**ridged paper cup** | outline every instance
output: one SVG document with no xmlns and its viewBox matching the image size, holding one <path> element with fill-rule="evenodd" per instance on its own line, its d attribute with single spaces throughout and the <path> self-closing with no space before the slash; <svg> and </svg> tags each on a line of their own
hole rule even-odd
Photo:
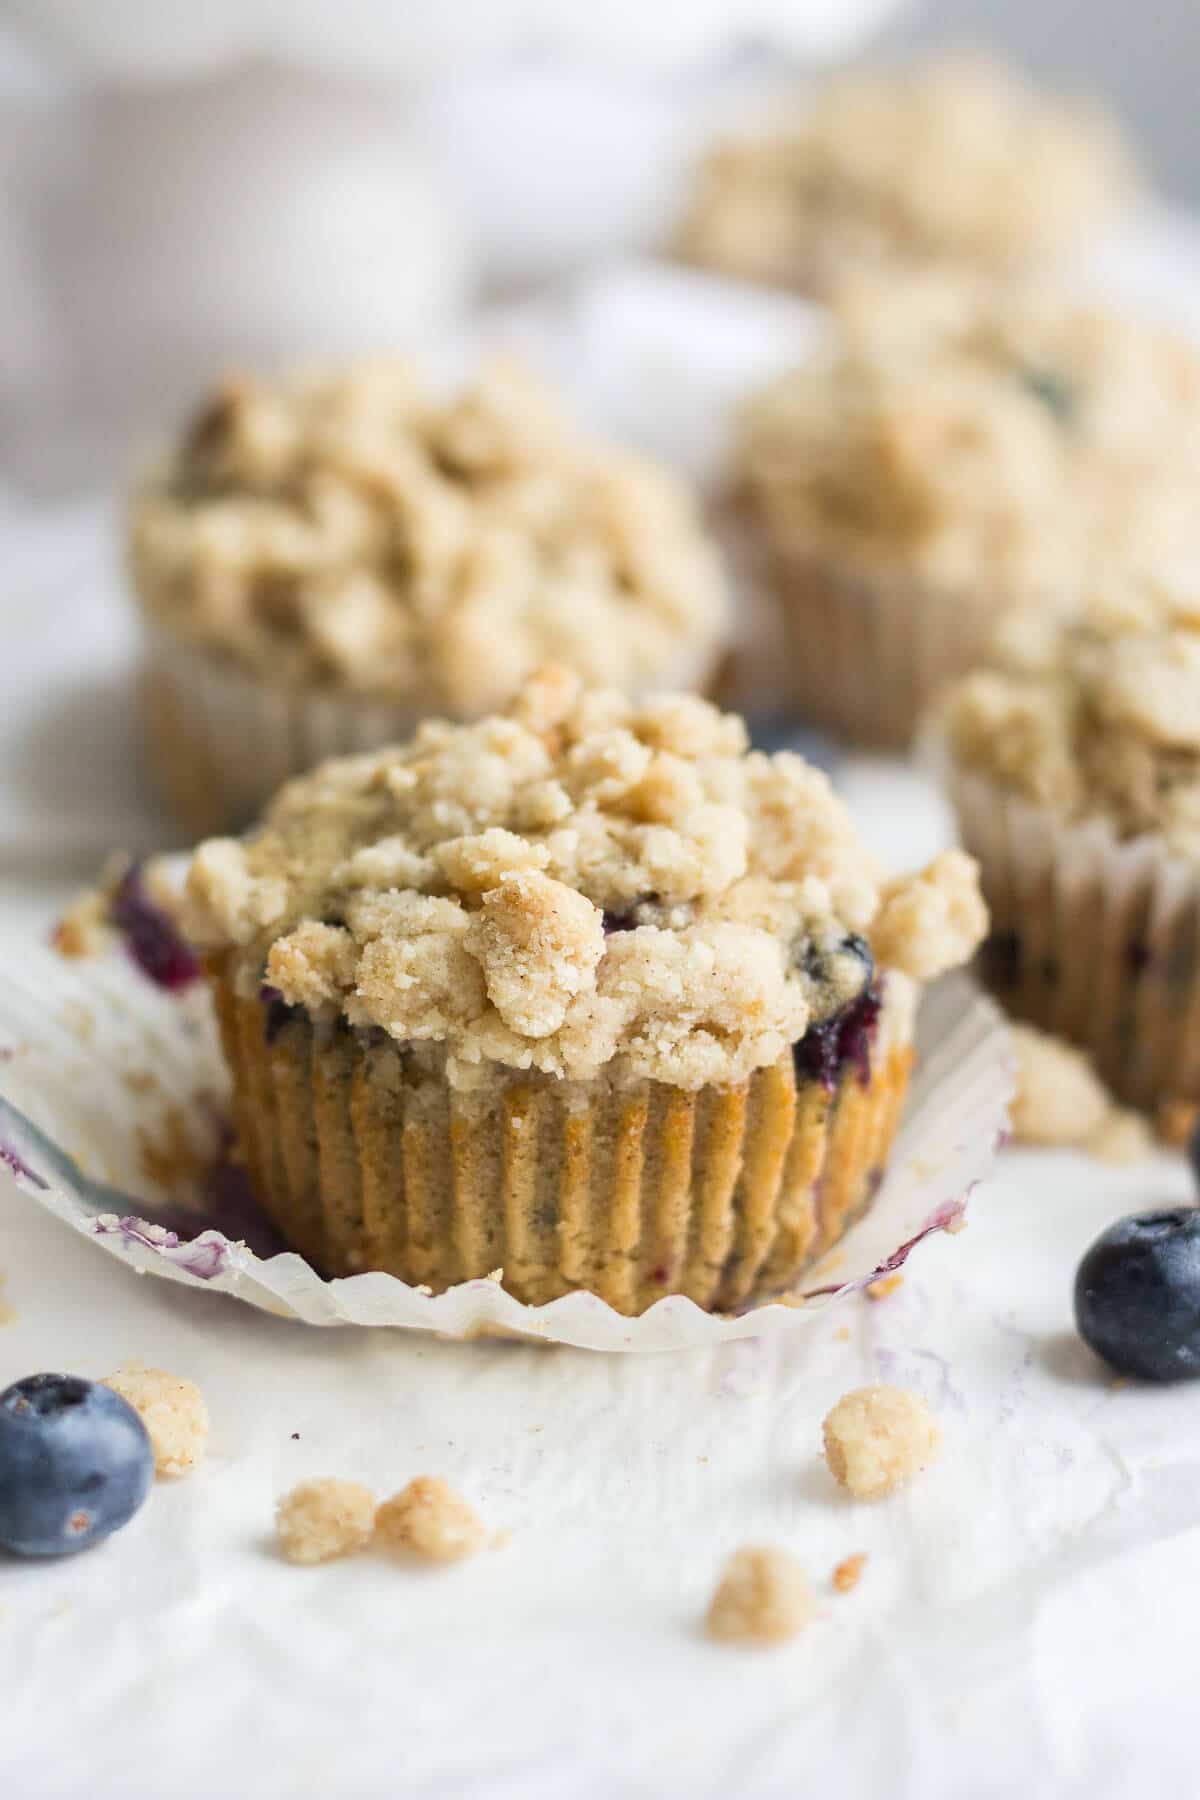
<svg viewBox="0 0 1200 1800">
<path fill-rule="evenodd" d="M 244 1173 L 229 1163 L 229 1086 L 208 986 L 200 979 L 173 993 L 152 985 L 118 944 L 103 955 L 70 961 L 39 945 L 0 960 L 0 1155 L 26 1192 L 96 1244 L 139 1270 L 215 1290 L 309 1324 L 383 1325 L 467 1337 L 493 1332 L 605 1350 L 672 1350 L 802 1326 L 843 1295 L 899 1265 L 925 1234 L 954 1225 L 1004 1133 L 1014 1080 L 1006 1032 L 995 1007 L 957 977 L 924 996 L 913 1043 L 899 988 L 875 1043 L 869 1087 L 851 1070 L 838 1093 L 797 1093 L 790 1066 L 765 1070 L 744 1088 L 694 1097 L 667 1090 L 584 1096 L 506 1076 L 470 1117 L 432 1077 L 402 1096 L 403 1059 L 394 1047 L 339 1032 L 323 1044 L 305 1021 L 266 1027 L 269 1008 L 252 999 L 224 1021 L 244 1094 L 242 1126 L 267 1218 L 254 1205 Z M 879 1178 L 914 1054 L 914 1077 L 882 1183 Z M 348 1274 L 362 1256 L 385 1267 Z"/>
<path fill-rule="evenodd" d="M 797 713 L 855 743 L 878 747 L 908 746 L 930 704 L 945 685 L 972 665 L 996 617 L 997 597 L 982 590 L 951 591 L 897 569 L 857 567 L 817 552 L 775 546 L 764 554 L 761 577 L 778 610 L 787 658 L 784 685 Z"/>
<path fill-rule="evenodd" d="M 1161 838 L 1121 840 L 1103 818 L 1073 824 L 982 775 L 960 767 L 943 750 L 941 763 L 964 845 L 980 864 L 982 888 L 991 914 L 991 933 L 980 955 L 981 976 L 1009 1012 L 1086 1049 L 1112 1091 L 1125 1103 L 1148 1110 L 1170 1100 L 1200 1101 L 1200 866 L 1170 854 Z"/>
<path fill-rule="evenodd" d="M 153 617 L 145 618 L 141 713 L 153 766 L 171 810 L 190 836 L 198 838 L 240 829 L 255 821 L 281 784 L 330 757 L 369 751 L 409 739 L 423 718 L 448 710 L 427 695 L 384 701 L 333 686 L 288 684 L 271 679 L 176 633 Z M 647 688 L 707 690 L 714 676 L 720 649 L 708 646 L 679 654 Z"/>
</svg>

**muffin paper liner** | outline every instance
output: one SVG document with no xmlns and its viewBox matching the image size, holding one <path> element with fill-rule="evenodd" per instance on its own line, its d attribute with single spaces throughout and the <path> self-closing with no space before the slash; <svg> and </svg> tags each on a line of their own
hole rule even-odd
<svg viewBox="0 0 1200 1800">
<path fill-rule="evenodd" d="M 345 690 L 286 685 L 267 680 L 147 617 L 143 622 L 142 714 L 157 777 L 173 812 L 190 835 L 197 838 L 241 828 L 254 821 L 282 783 L 330 757 L 374 750 L 410 737 L 423 718 L 447 710 L 439 704 L 380 700 Z M 705 688 L 720 651 L 707 647 L 679 656 L 651 688 Z"/>
<path fill-rule="evenodd" d="M 317 1325 L 387 1326 L 431 1331 L 452 1338 L 496 1335 L 610 1351 L 687 1349 L 799 1326 L 844 1296 L 900 1266 L 924 1236 L 959 1222 L 970 1190 L 986 1173 L 1005 1132 L 1015 1073 L 999 1011 L 962 977 L 949 978 L 925 995 L 917 1021 L 915 1073 L 887 1175 L 874 1202 L 825 1262 L 807 1273 L 801 1293 L 736 1314 L 708 1313 L 682 1295 L 667 1296 L 633 1319 L 590 1292 L 571 1293 L 540 1306 L 522 1305 L 492 1277 L 466 1281 L 436 1296 L 378 1271 L 325 1280 L 298 1254 L 283 1249 L 237 1168 L 229 1163 L 228 1087 L 211 1003 L 203 982 L 170 993 L 151 983 L 119 944 L 103 955 L 70 960 L 41 945 L 0 959 L 0 1157 L 23 1190 L 94 1243 L 141 1272 L 231 1295 L 266 1311 Z"/>
<path fill-rule="evenodd" d="M 996 596 L 974 591 L 949 593 L 913 575 L 885 569 L 874 571 L 844 566 L 830 557 L 777 547 L 765 553 L 760 579 L 775 597 L 786 647 L 786 684 L 793 706 L 805 717 L 856 742 L 879 747 L 902 747 L 912 741 L 923 714 L 943 686 L 971 665 L 997 614 Z"/>
<path fill-rule="evenodd" d="M 1173 1099 L 1200 1100 L 1200 867 L 1171 855 L 1158 837 L 1121 840 L 1103 818 L 1072 824 L 979 774 L 959 768 L 934 736 L 928 748 L 941 765 L 965 846 L 980 862 L 982 887 L 991 915 L 991 934 L 980 956 L 980 974 L 1009 1012 L 1085 1048 L 1119 1100 L 1145 1109 Z"/>
</svg>

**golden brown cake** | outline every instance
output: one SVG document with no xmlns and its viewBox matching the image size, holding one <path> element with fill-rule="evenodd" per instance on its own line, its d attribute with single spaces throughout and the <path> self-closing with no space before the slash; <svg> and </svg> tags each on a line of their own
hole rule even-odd
<svg viewBox="0 0 1200 1800">
<path fill-rule="evenodd" d="M 690 495 L 675 477 L 645 460 L 589 441 L 530 376 L 496 365 L 451 399 L 431 397 L 408 362 L 381 359 L 339 370 L 230 382 L 215 395 L 172 454 L 133 497 L 129 527 L 131 576 L 144 613 L 148 648 L 147 716 L 155 759 L 179 814 L 195 833 L 247 823 L 283 780 L 330 755 L 365 750 L 405 735 L 429 712 L 471 719 L 493 710 L 535 666 L 550 658 L 572 666 L 586 678 L 635 693 L 659 686 L 702 686 L 714 671 L 727 626 L 723 579 Z"/>
<path fill-rule="evenodd" d="M 1012 615 L 995 634 L 988 662 L 955 684 L 944 707 L 945 766 L 964 841 L 979 859 L 993 921 L 981 968 L 996 994 L 1014 1014 L 1088 1049 L 1101 1076 L 1122 1100 L 1145 1108 L 1200 1098 L 1200 600 L 1175 586 L 1142 582 L 1094 596 L 1077 615 L 1057 622 L 1043 612 Z"/>
<path fill-rule="evenodd" d="M 1060 260 L 1117 213 L 1136 187 L 1130 151 L 1112 122 L 1094 106 L 1041 93 L 997 61 L 959 52 L 903 67 L 860 69 L 830 82 L 808 103 L 801 99 L 754 134 L 719 144 L 702 164 L 681 237 L 685 256 L 728 273 L 826 295 L 848 275 L 867 270 L 890 272 L 933 267 L 1002 276 Z"/>
<path fill-rule="evenodd" d="M 810 718 L 862 741 L 903 745 L 940 687 L 973 663 L 1000 612 L 1039 602 L 1062 609 L 1102 570 L 1161 567 L 1200 548 L 1194 497 L 1200 478 L 1200 358 L 1171 334 L 1134 320 L 1029 291 L 1004 293 L 961 282 L 927 279 L 900 283 L 858 283 L 844 294 L 827 352 L 774 382 L 747 404 L 742 419 L 738 473 L 745 513 L 780 613 L 790 655 L 786 675 L 795 705 Z"/>
<path fill-rule="evenodd" d="M 584 1288 L 631 1315 L 674 1292 L 709 1308 L 731 1309 L 788 1289 L 870 1203 L 885 1165 L 911 1066 L 915 984 L 966 960 L 986 928 L 972 863 L 950 851 L 922 875 L 888 882 L 822 775 L 794 755 L 748 753 L 743 722 L 690 695 L 633 702 L 550 670 L 528 684 L 507 713 L 472 725 L 426 722 L 408 745 L 327 765 L 286 787 L 247 840 L 213 839 L 195 853 L 187 885 L 193 933 L 207 950 L 243 1150 L 261 1198 L 288 1239 L 329 1275 L 379 1268 L 436 1291 L 494 1272 L 518 1299 L 535 1304 Z"/>
</svg>

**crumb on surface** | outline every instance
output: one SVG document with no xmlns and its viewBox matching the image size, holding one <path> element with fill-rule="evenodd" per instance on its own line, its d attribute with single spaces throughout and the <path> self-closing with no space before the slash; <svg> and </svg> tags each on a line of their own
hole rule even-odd
<svg viewBox="0 0 1200 1800">
<path fill-rule="evenodd" d="M 360 1483 L 330 1478 L 305 1481 L 288 1492 L 276 1505 L 275 1522 L 280 1547 L 287 1560 L 299 1565 L 314 1565 L 345 1556 L 367 1546 L 374 1530 L 376 1502 L 372 1491 Z"/>
<path fill-rule="evenodd" d="M 850 1341 L 851 1333 L 848 1326 L 843 1325 L 837 1329 L 834 1334 L 835 1341 L 844 1343 Z"/>
<path fill-rule="evenodd" d="M 835 1566 L 832 1576 L 832 1584 L 835 1590 L 840 1593 L 850 1592 L 858 1585 L 868 1560 L 867 1552 L 859 1552 L 846 1557 Z"/>
<path fill-rule="evenodd" d="M 0 1270 L 0 1326 L 12 1323 L 16 1318 L 16 1313 L 6 1297 L 6 1286 L 7 1278 L 4 1272 Z"/>
<path fill-rule="evenodd" d="M 488 1540 L 488 1529 L 470 1504 L 441 1478 L 421 1475 L 380 1505 L 375 1515 L 374 1529 L 377 1542 L 389 1549 L 409 1551 L 429 1561 L 444 1562 L 458 1560 L 482 1549 Z"/>
<path fill-rule="evenodd" d="M 896 1292 L 903 1284 L 904 1279 L 903 1274 L 897 1271 L 868 1284 L 865 1290 L 867 1298 L 873 1302 L 880 1302 Z"/>
<path fill-rule="evenodd" d="M 201 1389 L 192 1381 L 160 1370 L 124 1365 L 102 1383 L 123 1397 L 141 1417 L 151 1440 L 157 1475 L 178 1476 L 191 1472 L 204 1457 L 209 1429 L 209 1414 Z"/>
<path fill-rule="evenodd" d="M 892 1492 L 935 1459 L 941 1448 L 941 1429 L 925 1401 L 917 1393 L 881 1384 L 853 1390 L 840 1399 L 824 1420 L 823 1433 L 826 1460 L 836 1481 L 858 1499 L 877 1499 Z"/>
<path fill-rule="evenodd" d="M 1116 1105 L 1085 1053 L 1067 1042 L 1026 1025 L 1013 1025 L 1009 1031 L 1017 1059 L 1018 1081 L 1010 1118 L 1015 1140 L 1026 1145 L 1077 1147 L 1114 1164 L 1133 1161 L 1149 1150 L 1149 1131 L 1142 1119 Z"/>
<path fill-rule="evenodd" d="M 718 1641 L 768 1644 L 784 1642 L 794 1638 L 806 1626 L 813 1612 L 812 1593 L 802 1567 L 788 1551 L 768 1546 L 745 1546 L 728 1558 L 709 1606 L 706 1622 L 707 1634 Z"/>
</svg>

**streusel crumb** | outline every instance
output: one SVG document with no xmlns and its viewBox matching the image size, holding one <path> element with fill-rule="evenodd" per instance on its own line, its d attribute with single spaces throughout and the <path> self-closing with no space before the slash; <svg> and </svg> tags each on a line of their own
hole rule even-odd
<svg viewBox="0 0 1200 1800">
<path fill-rule="evenodd" d="M 378 1507 L 374 1522 L 375 1540 L 385 1548 L 410 1552 L 429 1561 L 444 1562 L 455 1561 L 478 1552 L 489 1543 L 488 1529 L 468 1502 L 439 1477 L 420 1476 Z"/>
<path fill-rule="evenodd" d="M 1018 1082 L 1010 1117 L 1015 1140 L 1028 1145 L 1069 1146 L 1083 1148 L 1105 1160 L 1116 1162 L 1132 1161 L 1149 1150 L 1150 1132 L 1142 1120 L 1117 1106 L 1084 1052 L 1065 1042 L 1026 1025 L 1011 1026 L 1012 1042 L 1017 1054 Z"/>
<path fill-rule="evenodd" d="M 882 1384 L 850 1391 L 837 1403 L 824 1420 L 823 1433 L 826 1458 L 833 1477 L 857 1499 L 871 1500 L 881 1498 L 895 1490 L 936 1458 L 941 1448 L 941 1429 L 923 1398 L 911 1392 Z"/>
<path fill-rule="evenodd" d="M 860 1552 L 847 1557 L 837 1564 L 832 1574 L 832 1584 L 835 1590 L 840 1593 L 850 1592 L 858 1585 L 868 1560 L 868 1553 Z"/>
<path fill-rule="evenodd" d="M 631 691 L 660 680 L 702 678 L 724 634 L 726 608 L 721 570 L 690 493 L 670 472 L 635 456 L 584 440 L 533 378 L 509 367 L 493 366 L 457 396 L 442 400 L 424 392 L 412 365 L 380 358 L 354 367 L 226 383 L 164 466 L 136 496 L 129 525 L 135 583 L 148 610 L 173 630 L 282 684 L 318 684 L 471 716 L 488 711 L 546 656 Z"/>
<path fill-rule="evenodd" d="M 403 747 L 328 763 L 283 788 L 256 834 L 201 844 L 188 877 L 192 936 L 210 947 L 236 951 L 236 983 L 248 998 L 266 986 L 318 1022 L 380 1028 L 419 1057 L 440 1051 L 452 1086 L 479 1086 L 493 1064 L 586 1081 L 611 1062 L 618 1079 L 663 1081 L 682 1088 L 744 1080 L 785 1053 L 809 1028 L 857 999 L 874 976 L 928 978 L 965 960 L 986 929 L 973 862 L 949 851 L 922 873 L 888 882 L 825 776 L 794 755 L 748 752 L 744 723 L 694 696 L 662 696 L 637 704 L 547 670 L 518 696 L 508 714 L 465 726 L 429 719 Z"/>
<path fill-rule="evenodd" d="M 103 1383 L 123 1397 L 140 1416 L 148 1432 L 155 1457 L 156 1474 L 176 1477 L 192 1471 L 204 1457 L 209 1431 L 208 1408 L 200 1388 L 190 1380 L 159 1370 L 130 1365 L 121 1368 Z"/>
<path fill-rule="evenodd" d="M 879 1302 L 888 1298 L 897 1291 L 903 1284 L 904 1279 L 903 1274 L 898 1271 L 868 1284 L 865 1290 L 868 1301 Z"/>
<path fill-rule="evenodd" d="M 736 1551 L 727 1561 L 707 1612 L 707 1634 L 720 1641 L 770 1644 L 788 1641 L 799 1634 L 813 1615 L 813 1596 L 803 1569 L 790 1553 L 779 1548 L 748 1546 Z"/>
<path fill-rule="evenodd" d="M 363 1549 L 371 1540 L 374 1531 L 376 1504 L 375 1497 L 367 1487 L 352 1481 L 329 1478 L 307 1481 L 296 1486 L 277 1503 L 275 1518 L 276 1529 L 282 1553 L 291 1563 L 313 1565 L 336 1559 Z"/>
</svg>

